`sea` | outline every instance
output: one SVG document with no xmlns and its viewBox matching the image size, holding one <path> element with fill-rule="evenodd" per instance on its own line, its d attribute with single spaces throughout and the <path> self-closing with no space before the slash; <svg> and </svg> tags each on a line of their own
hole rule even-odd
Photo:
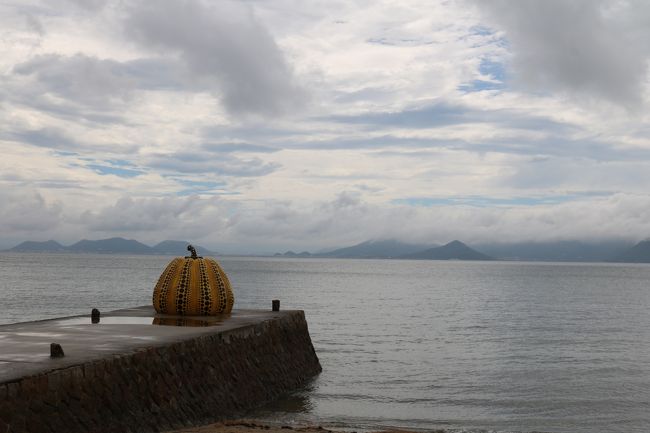
<svg viewBox="0 0 650 433">
<path fill-rule="evenodd" d="M 272 299 L 281 299 L 281 309 L 304 309 L 323 372 L 303 388 L 248 415 L 261 420 L 291 425 L 310 424 L 361 431 L 395 427 L 418 430 L 446 429 L 451 432 L 560 432 L 573 433 L 650 432 L 650 265 L 634 264 L 306 259 L 226 257 L 218 258 L 233 283 L 237 308 L 270 309 Z M 0 324 L 90 313 L 91 307 L 106 311 L 150 303 L 153 286 L 170 257 L 148 256 L 0 253 Z"/>
</svg>

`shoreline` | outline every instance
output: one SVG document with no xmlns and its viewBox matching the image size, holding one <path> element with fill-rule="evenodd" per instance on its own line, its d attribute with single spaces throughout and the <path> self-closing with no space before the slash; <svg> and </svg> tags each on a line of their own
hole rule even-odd
<svg viewBox="0 0 650 433">
<path fill-rule="evenodd" d="M 358 433 L 362 432 L 373 433 L 418 433 L 422 431 L 410 429 L 393 428 L 364 430 L 357 430 L 341 428 L 339 429 L 332 429 L 326 428 L 320 425 L 289 425 L 280 423 L 276 424 L 248 419 L 236 419 L 199 426 L 183 428 L 164 432 L 165 433 L 267 433 Z M 445 429 L 433 429 L 431 430 L 423 430 L 431 433 L 449 433 Z"/>
</svg>

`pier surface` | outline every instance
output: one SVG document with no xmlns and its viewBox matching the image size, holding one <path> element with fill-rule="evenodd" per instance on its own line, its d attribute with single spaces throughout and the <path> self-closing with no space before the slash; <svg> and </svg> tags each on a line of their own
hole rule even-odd
<svg viewBox="0 0 650 433">
<path fill-rule="evenodd" d="M 197 317 L 185 317 L 157 315 L 153 307 L 144 306 L 128 309 L 118 310 L 102 314 L 97 324 L 92 324 L 90 315 L 68 317 L 39 321 L 0 325 L 0 383 L 11 381 L 25 376 L 67 367 L 115 354 L 122 354 L 136 351 L 145 347 L 163 346 L 207 334 L 213 334 L 257 324 L 266 320 L 271 320 L 295 313 L 291 311 L 234 310 L 229 316 Z M 61 358 L 50 358 L 50 343 L 57 343 L 62 346 L 65 356 Z"/>
<path fill-rule="evenodd" d="M 0 326 L 0 432 L 157 431 L 221 419 L 255 407 L 301 385 L 321 370 L 301 311 L 234 310 L 229 316 L 185 317 L 157 315 L 151 306 L 102 313 L 99 323 L 92 323 L 90 315 L 21 323 Z M 50 343 L 61 344 L 65 357 L 50 358 Z"/>
</svg>

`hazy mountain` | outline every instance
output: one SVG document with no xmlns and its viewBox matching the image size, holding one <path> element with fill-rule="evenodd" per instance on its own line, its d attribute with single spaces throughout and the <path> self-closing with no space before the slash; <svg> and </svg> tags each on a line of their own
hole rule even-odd
<svg viewBox="0 0 650 433">
<path fill-rule="evenodd" d="M 632 245 L 628 242 L 622 241 L 595 242 L 591 243 L 577 241 L 561 241 L 557 242 L 532 242 L 509 244 L 485 244 L 477 245 L 477 248 L 486 254 L 496 258 L 508 260 L 543 261 L 583 261 L 587 262 L 608 261 L 622 253 Z"/>
<path fill-rule="evenodd" d="M 118 253 L 141 254 L 155 254 L 154 249 L 135 240 L 129 240 L 118 237 L 114 238 L 95 240 L 82 240 L 68 247 L 68 251 L 73 252 L 100 253 Z"/>
<path fill-rule="evenodd" d="M 148 245 L 146 245 L 133 239 L 115 238 L 111 238 L 107 239 L 100 239 L 93 241 L 86 239 L 84 239 L 68 247 L 68 251 L 75 253 L 109 253 L 148 254 L 154 254 L 154 250 Z"/>
<path fill-rule="evenodd" d="M 152 249 L 154 254 L 172 255 L 182 256 L 185 255 L 190 255 L 186 247 L 192 243 L 185 241 L 166 240 L 159 243 L 152 247 Z M 192 244 L 195 248 L 199 256 L 207 256 L 216 255 L 216 253 L 211 251 L 204 247 Z"/>
<path fill-rule="evenodd" d="M 508 260 L 554 261 L 582 261 L 586 262 L 605 261 L 630 262 L 650 262 L 650 240 L 641 242 L 634 246 L 628 242 L 623 241 L 593 242 L 569 241 L 536 243 L 532 242 L 511 244 L 483 244 L 476 246 L 480 253 L 458 241 L 452 242 L 444 246 L 409 244 L 394 240 L 371 241 L 320 253 L 310 253 L 305 251 L 298 253 L 291 251 L 274 254 L 278 257 L 319 257 L 342 258 L 396 258 L 488 260 L 494 258 Z M 153 254 L 183 256 L 189 254 L 186 248 L 189 243 L 185 241 L 166 240 L 151 247 L 137 241 L 116 237 L 115 238 L 95 240 L 82 240 L 70 246 L 65 246 L 53 240 L 44 242 L 26 241 L 8 250 L 12 252 L 60 252 L 134 254 Z M 201 246 L 194 245 L 199 255 L 206 256 L 213 256 L 217 254 Z"/>
<path fill-rule="evenodd" d="M 66 251 L 66 247 L 57 242 L 53 240 L 42 242 L 26 241 L 8 250 L 14 252 L 62 252 Z"/>
<path fill-rule="evenodd" d="M 618 262 L 641 263 L 650 263 L 650 240 L 646 240 L 639 243 L 615 257 L 612 261 Z"/>
<path fill-rule="evenodd" d="M 414 253 L 404 255 L 400 258 L 406 259 L 439 260 L 494 260 L 493 258 L 477 251 L 469 247 L 463 243 L 457 240 L 455 240 L 443 246 L 428 249 Z"/>
<path fill-rule="evenodd" d="M 184 256 L 189 254 L 187 247 L 190 243 L 186 241 L 177 241 L 169 240 L 161 242 L 153 247 L 144 244 L 135 240 L 129 240 L 119 237 L 96 240 L 82 240 L 70 246 L 65 246 L 55 241 L 40 242 L 26 241 L 8 250 L 14 252 L 61 252 L 84 253 L 139 254 L 154 254 Z M 217 254 L 201 246 L 194 245 L 199 255 L 206 256 Z"/>
<path fill-rule="evenodd" d="M 349 247 L 342 248 L 318 255 L 321 257 L 344 258 L 396 258 L 408 254 L 414 253 L 421 250 L 432 247 L 432 245 L 420 245 L 403 243 L 395 240 L 387 240 L 373 241 L 371 240 Z"/>
</svg>

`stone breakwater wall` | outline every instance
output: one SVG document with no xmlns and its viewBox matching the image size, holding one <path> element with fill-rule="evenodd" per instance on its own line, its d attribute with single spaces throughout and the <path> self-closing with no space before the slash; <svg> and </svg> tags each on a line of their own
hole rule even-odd
<svg viewBox="0 0 650 433">
<path fill-rule="evenodd" d="M 205 334 L 188 339 L 88 361 L 81 364 L 32 375 L 0 384 L 0 433 L 45 432 L 153 432 L 206 423 L 240 414 L 299 386 L 322 370 L 312 344 L 303 311 L 295 311 L 270 320 L 230 330 Z"/>
</svg>

